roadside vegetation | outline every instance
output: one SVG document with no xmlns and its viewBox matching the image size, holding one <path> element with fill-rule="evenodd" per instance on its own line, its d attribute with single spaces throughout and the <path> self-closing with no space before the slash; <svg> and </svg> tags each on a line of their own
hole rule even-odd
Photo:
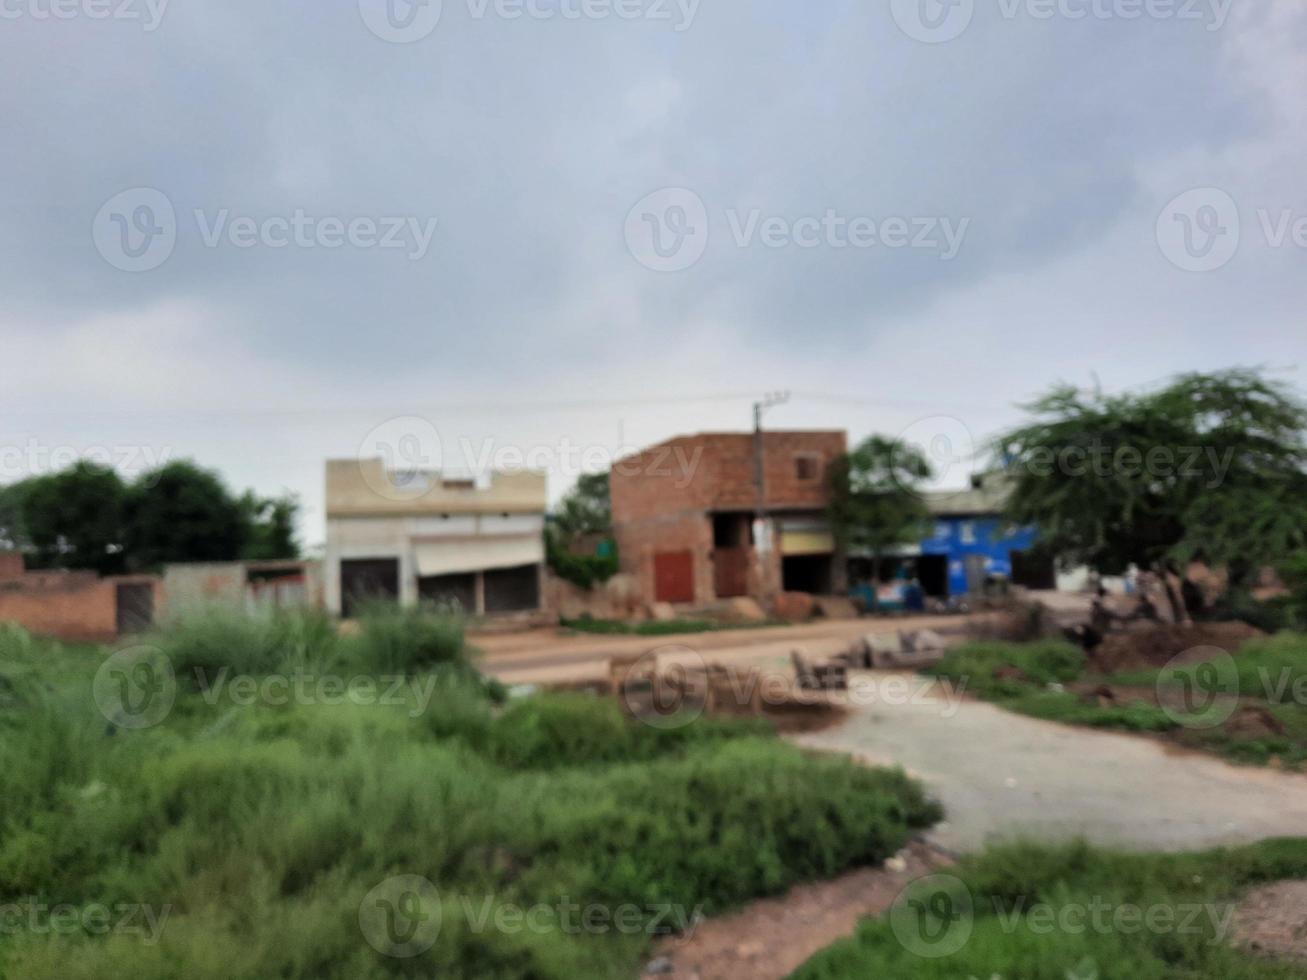
<svg viewBox="0 0 1307 980">
<path fill-rule="evenodd" d="M 571 619 L 562 619 L 560 625 L 562 629 L 577 632 L 607 635 L 662 636 L 792 625 L 791 621 L 774 619 L 755 621 L 728 622 L 699 619 L 648 620 L 640 622 L 586 617 Z"/>
<path fill-rule="evenodd" d="M 1245 848 L 1178 855 L 1138 855 L 1096 850 L 1085 845 L 1055 846 L 1020 844 L 994 847 L 945 871 L 948 877 L 921 880 L 915 897 L 910 889 L 887 916 L 862 922 L 856 934 L 823 950 L 792 975 L 792 980 L 846 980 L 855 976 L 953 980 L 960 977 L 1045 978 L 1130 978 L 1134 980 L 1286 980 L 1303 976 L 1303 965 L 1259 957 L 1236 949 L 1238 899 L 1247 889 L 1282 880 L 1307 878 L 1307 839 L 1273 840 Z"/>
<path fill-rule="evenodd" d="M 141 640 L 161 651 L 176 674 L 175 704 L 156 725 L 132 731 L 108 721 L 91 692 L 106 651 L 57 645 L 11 628 L 0 632 L 0 769 L 6 776 L 0 819 L 0 906 L 21 910 L 0 934 L 0 978 L 173 978 L 604 977 L 632 974 L 655 936 L 807 880 L 882 861 L 942 814 L 903 773 L 811 757 L 775 738 L 759 722 L 701 718 L 685 724 L 636 725 L 612 701 L 577 695 L 544 695 L 511 701 L 473 668 L 454 619 L 372 611 L 355 635 L 341 635 L 317 615 L 254 619 L 209 616 Z M 439 922 L 430 947 L 410 958 L 386 955 L 370 942 L 361 925 L 370 892 L 396 875 L 421 875 L 436 887 L 399 907 L 415 922 Z M 237 678 L 266 693 L 273 677 L 345 677 L 329 696 L 310 683 L 308 697 L 250 697 Z M 154 938 L 91 918 L 89 909 L 147 908 L 160 921 Z M 67 905 L 69 928 L 46 928 L 27 912 Z M 583 924 L 586 908 L 598 908 L 599 926 Z"/>
<path fill-rule="evenodd" d="M 1218 754 L 1232 761 L 1297 769 L 1307 764 L 1307 634 L 1286 633 L 1250 641 L 1235 651 L 1232 668 L 1214 673 L 1199 663 L 1102 675 L 1090 672 L 1086 656 L 1079 648 L 1057 641 L 1026 643 L 978 642 L 959 647 L 925 672 L 951 681 L 969 693 L 1021 714 L 1069 724 L 1160 734 L 1180 744 Z"/>
</svg>

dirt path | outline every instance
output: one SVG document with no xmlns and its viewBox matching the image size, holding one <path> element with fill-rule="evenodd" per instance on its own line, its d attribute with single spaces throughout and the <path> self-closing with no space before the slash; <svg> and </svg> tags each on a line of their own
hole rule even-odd
<svg viewBox="0 0 1307 980">
<path fill-rule="evenodd" d="M 1024 835 L 1051 842 L 1083 837 L 1098 845 L 1165 851 L 1187 850 L 1307 833 L 1307 777 L 1254 768 L 1235 767 L 1214 758 L 1173 750 L 1152 739 L 1065 726 L 1010 713 L 984 702 L 942 696 L 943 688 L 910 700 L 889 695 L 893 674 L 862 677 L 886 695 L 860 698 L 843 723 L 823 732 L 792 736 L 792 741 L 809 747 L 846 752 L 872 764 L 899 764 L 923 781 L 947 808 L 946 822 L 933 830 L 929 838 L 952 852 L 979 850 L 987 841 Z"/>
<path fill-rule="evenodd" d="M 686 980 L 781 980 L 819 950 L 854 932 L 860 918 L 885 912 L 907 883 L 951 862 L 947 857 L 921 842 L 913 842 L 901 855 L 902 863 L 892 861 L 894 868 L 860 869 L 828 881 L 797 886 L 783 896 L 754 902 L 738 913 L 702 922 L 691 934 L 661 943 L 656 951 L 654 963 L 663 976 Z"/>
<path fill-rule="evenodd" d="M 918 617 L 821 620 L 811 623 L 663 636 L 563 635 L 553 628 L 517 633 L 471 635 L 468 641 L 483 653 L 483 669 L 507 683 L 571 682 L 606 676 L 606 659 L 614 654 L 643 652 L 661 647 L 686 646 L 717 661 L 756 665 L 782 661 L 788 666 L 790 652 L 797 648 L 818 659 L 844 650 L 852 639 L 865 633 L 925 629 L 947 632 L 961 630 L 972 617 L 950 616 L 922 616 Z"/>
</svg>

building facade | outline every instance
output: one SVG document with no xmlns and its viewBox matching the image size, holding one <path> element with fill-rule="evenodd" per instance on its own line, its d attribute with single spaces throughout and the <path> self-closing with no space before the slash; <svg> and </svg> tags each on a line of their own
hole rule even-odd
<svg viewBox="0 0 1307 980">
<path fill-rule="evenodd" d="M 622 571 L 632 575 L 646 601 L 701 604 L 724 598 L 751 596 L 762 601 L 784 590 L 820 594 L 842 593 L 846 587 L 844 571 L 826 517 L 828 467 L 848 447 L 843 431 L 767 431 L 758 436 L 753 433 L 712 433 L 674 438 L 615 463 L 609 476 L 614 528 Z M 762 495 L 758 485 L 759 463 L 762 471 Z"/>
<path fill-rule="evenodd" d="M 342 616 L 355 615 L 364 601 L 378 599 L 414 606 L 421 601 L 456 604 L 471 615 L 489 615 L 532 611 L 540 608 L 544 567 L 543 528 L 547 503 L 545 473 L 531 471 L 495 472 L 482 479 L 455 479 L 434 471 L 389 471 L 382 459 L 328 460 L 326 467 L 326 548 L 323 564 L 323 593 L 327 609 Z"/>
</svg>

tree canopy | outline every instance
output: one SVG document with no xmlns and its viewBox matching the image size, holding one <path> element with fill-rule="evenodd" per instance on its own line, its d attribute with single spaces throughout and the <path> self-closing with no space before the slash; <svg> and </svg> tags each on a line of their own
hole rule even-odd
<svg viewBox="0 0 1307 980">
<path fill-rule="evenodd" d="M 1235 582 L 1307 545 L 1307 409 L 1289 388 L 1254 369 L 1235 369 L 1212 374 L 1186 374 L 1153 391 L 1110 395 L 1060 385 L 1026 407 L 1034 419 L 1000 437 L 996 445 L 1014 485 L 1007 512 L 1013 522 L 1039 526 L 1042 544 L 1067 564 L 1084 564 L 1112 575 L 1132 564 L 1147 568 L 1199 559 L 1229 568 Z"/>
<path fill-rule="evenodd" d="M 126 484 L 114 470 L 86 460 L 59 472 L 32 477 L 0 489 L 0 547 L 22 550 L 34 568 L 90 569 L 104 574 L 150 569 L 167 562 L 297 557 L 294 528 L 299 506 L 295 497 L 262 498 L 250 492 L 234 499 L 219 476 L 190 462 L 170 462 Z"/>
<path fill-rule="evenodd" d="M 852 451 L 835 460 L 829 470 L 829 492 L 828 515 L 833 533 L 846 552 L 865 552 L 871 555 L 874 575 L 878 577 L 881 560 L 892 549 L 900 545 L 918 542 L 928 533 L 930 514 L 920 490 L 921 484 L 933 475 L 928 461 L 918 449 L 894 438 L 874 434 L 863 441 Z"/>
</svg>

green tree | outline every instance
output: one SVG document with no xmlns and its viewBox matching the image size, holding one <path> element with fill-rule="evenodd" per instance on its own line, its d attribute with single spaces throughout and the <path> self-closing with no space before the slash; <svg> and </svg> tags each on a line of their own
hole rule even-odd
<svg viewBox="0 0 1307 980">
<path fill-rule="evenodd" d="M 1001 436 L 996 445 L 1014 482 L 1007 515 L 1016 523 L 1038 525 L 1042 543 L 1067 565 L 1082 564 L 1116 575 L 1130 565 L 1180 573 L 1184 562 L 1196 558 L 1227 567 L 1236 586 L 1243 586 L 1261 565 L 1274 564 L 1303 545 L 1307 536 L 1307 446 L 1304 442 L 1307 410 L 1290 389 L 1256 370 L 1237 369 L 1211 374 L 1187 374 L 1156 391 L 1108 396 L 1059 386 L 1026 407 L 1034 420 Z M 1180 615 L 1180 600 L 1172 590 L 1171 603 Z"/>
<path fill-rule="evenodd" d="M 899 440 L 874 434 L 862 442 L 852 451 L 835 460 L 829 471 L 828 518 L 837 541 L 845 553 L 866 552 L 871 556 L 873 583 L 873 608 L 883 561 L 888 552 L 902 545 L 918 542 L 928 533 L 930 514 L 920 491 L 921 484 L 932 476 L 930 465 L 921 452 Z"/>
<path fill-rule="evenodd" d="M 610 535 L 612 531 L 609 473 L 582 475 L 569 493 L 561 500 L 544 532 L 546 559 L 549 566 L 558 576 L 586 589 L 609 579 L 618 572 L 619 563 L 612 541 L 598 554 L 574 554 L 571 547 L 581 538 L 588 535 Z"/>
<path fill-rule="evenodd" d="M 24 498 L 34 482 L 34 478 L 30 478 L 0 487 L 0 551 L 31 551 L 31 541 L 23 522 L 22 511 Z"/>
<path fill-rule="evenodd" d="M 612 520 L 609 481 L 609 473 L 581 475 L 574 487 L 560 502 L 555 512 L 553 524 L 568 540 L 586 534 L 607 534 L 611 532 Z"/>
<path fill-rule="evenodd" d="M 80 461 L 68 469 L 24 481 L 14 493 L 22 534 L 30 545 L 33 564 L 38 567 L 94 570 L 104 575 L 122 570 L 126 489 L 116 471 L 87 461 Z"/>
<path fill-rule="evenodd" d="M 141 476 L 132 486 L 129 494 L 127 546 L 133 565 L 142 568 L 152 568 L 167 562 L 219 561 L 234 560 L 241 556 L 247 543 L 248 523 L 239 501 L 233 498 L 220 478 L 214 473 L 187 461 L 176 461 Z"/>
<path fill-rule="evenodd" d="M 240 499 L 239 504 L 245 526 L 245 541 L 241 557 L 250 560 L 269 560 L 298 558 L 299 554 L 295 528 L 300 506 L 298 498 L 292 494 L 268 498 L 261 497 L 248 490 Z"/>
</svg>

